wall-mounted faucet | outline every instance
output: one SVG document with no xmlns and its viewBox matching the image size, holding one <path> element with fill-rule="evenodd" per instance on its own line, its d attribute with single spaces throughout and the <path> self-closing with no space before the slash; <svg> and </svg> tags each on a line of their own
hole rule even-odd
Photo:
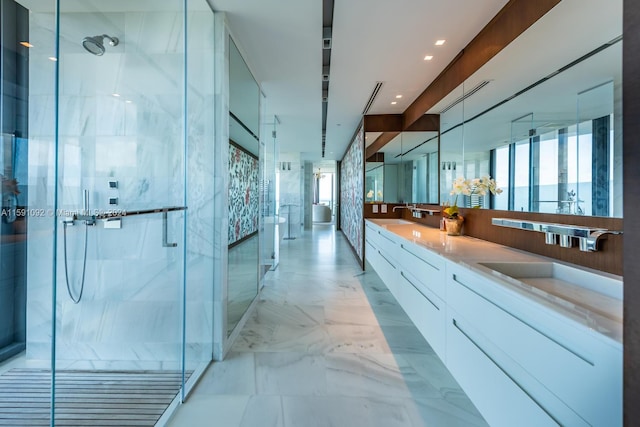
<svg viewBox="0 0 640 427">
<path fill-rule="evenodd" d="M 428 215 L 432 215 L 440 213 L 440 210 L 436 210 L 430 209 L 420 208 L 415 204 L 407 204 L 403 206 L 402 205 L 394 206 L 392 210 L 392 211 L 396 212 L 396 209 L 407 209 L 411 211 L 412 212 L 412 216 L 416 218 L 422 218 L 423 211 L 424 213 L 425 211 Z"/>
<path fill-rule="evenodd" d="M 583 238 L 579 240 L 580 250 L 590 252 L 597 251 L 597 244 L 599 240 L 606 238 L 607 234 L 617 235 L 622 234 L 622 231 L 597 230 L 592 232 L 587 238 Z"/>
<path fill-rule="evenodd" d="M 403 206 L 404 205 L 398 205 L 393 207 L 392 211 L 395 212 L 397 208 L 398 209 L 405 209 L 414 210 L 416 207 L 416 205 L 409 205 L 407 202 L 407 204 Z"/>
<path fill-rule="evenodd" d="M 578 239 L 580 251 L 593 252 L 598 251 L 597 246 L 598 241 L 606 237 L 607 234 L 622 234 L 622 231 L 613 231 L 601 228 L 596 228 L 573 225 L 549 223 L 505 218 L 492 218 L 492 225 L 546 233 L 545 234 L 545 243 L 551 245 L 556 244 L 559 237 L 561 247 L 570 248 L 573 246 L 573 238 Z"/>
</svg>

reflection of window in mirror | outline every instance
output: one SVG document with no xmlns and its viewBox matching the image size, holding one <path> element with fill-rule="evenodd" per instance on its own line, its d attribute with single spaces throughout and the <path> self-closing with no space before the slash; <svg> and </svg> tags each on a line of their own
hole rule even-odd
<svg viewBox="0 0 640 427">
<path fill-rule="evenodd" d="M 470 179 L 490 175 L 490 159 L 488 155 L 490 153 L 475 153 L 472 158 L 471 155 L 467 155 L 464 160 L 464 172 L 463 176 Z M 472 207 L 489 208 L 490 204 L 490 200 L 489 196 L 478 196 L 476 193 L 471 196 L 464 196 L 463 206 L 468 208 Z"/>
<path fill-rule="evenodd" d="M 538 129 L 532 129 L 531 137 L 491 150 L 491 174 L 508 195 L 505 199 L 495 198 L 491 208 L 563 214 L 609 216 L 612 214 L 614 191 L 614 172 L 611 166 L 614 155 L 613 115 L 608 115 L 538 134 Z M 465 162 L 465 173 L 473 176 L 475 171 L 482 170 L 482 162 Z"/>
<path fill-rule="evenodd" d="M 509 206 L 509 186 L 510 181 L 509 179 L 510 175 L 509 170 L 509 146 L 504 146 L 493 150 L 491 154 L 493 159 L 492 162 L 493 168 L 491 175 L 496 181 L 497 185 L 505 191 L 505 196 L 501 197 L 493 197 L 493 209 L 508 210 Z"/>
</svg>

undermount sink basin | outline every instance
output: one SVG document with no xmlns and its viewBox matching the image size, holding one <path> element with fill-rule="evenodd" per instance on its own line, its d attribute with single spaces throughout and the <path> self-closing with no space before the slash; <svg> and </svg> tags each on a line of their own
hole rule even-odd
<svg viewBox="0 0 640 427">
<path fill-rule="evenodd" d="M 600 274 L 554 262 L 484 262 L 478 264 L 495 272 L 551 295 L 580 306 L 617 321 L 622 321 L 623 284 L 621 280 L 606 274 Z"/>
<path fill-rule="evenodd" d="M 398 218 L 370 218 L 371 221 L 377 224 L 382 225 L 389 225 L 408 224 L 414 224 L 413 222 L 406 220 Z"/>
</svg>

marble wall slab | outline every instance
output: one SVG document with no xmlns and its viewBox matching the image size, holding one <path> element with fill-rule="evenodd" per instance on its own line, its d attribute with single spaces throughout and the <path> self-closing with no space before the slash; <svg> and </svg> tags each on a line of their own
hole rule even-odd
<svg viewBox="0 0 640 427">
<path fill-rule="evenodd" d="M 304 208 L 304 177 L 303 175 L 304 167 L 300 157 L 300 153 L 280 153 L 280 160 L 277 172 L 279 176 L 279 199 L 278 203 L 279 215 L 286 218 L 291 224 L 284 224 L 287 230 L 285 237 L 299 237 L 303 222 Z M 289 236 L 289 229 L 291 234 Z"/>
</svg>

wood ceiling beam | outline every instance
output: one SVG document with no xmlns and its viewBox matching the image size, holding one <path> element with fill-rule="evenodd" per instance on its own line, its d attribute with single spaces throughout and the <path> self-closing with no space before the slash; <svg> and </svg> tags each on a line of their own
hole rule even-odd
<svg viewBox="0 0 640 427">
<path fill-rule="evenodd" d="M 368 158 L 372 156 L 377 152 L 385 145 L 396 137 L 400 132 L 398 131 L 394 131 L 392 132 L 383 132 L 373 143 L 366 147 L 365 154 L 365 158 Z"/>
<path fill-rule="evenodd" d="M 404 118 L 402 114 L 380 114 L 376 115 L 364 115 L 364 132 L 382 132 L 395 131 L 399 132 L 403 130 L 403 120 Z"/>
<path fill-rule="evenodd" d="M 457 87 L 533 24 L 562 0 L 510 0 L 503 8 L 423 92 L 403 113 L 405 128 L 410 126 L 418 120 L 430 109 Z"/>
</svg>

